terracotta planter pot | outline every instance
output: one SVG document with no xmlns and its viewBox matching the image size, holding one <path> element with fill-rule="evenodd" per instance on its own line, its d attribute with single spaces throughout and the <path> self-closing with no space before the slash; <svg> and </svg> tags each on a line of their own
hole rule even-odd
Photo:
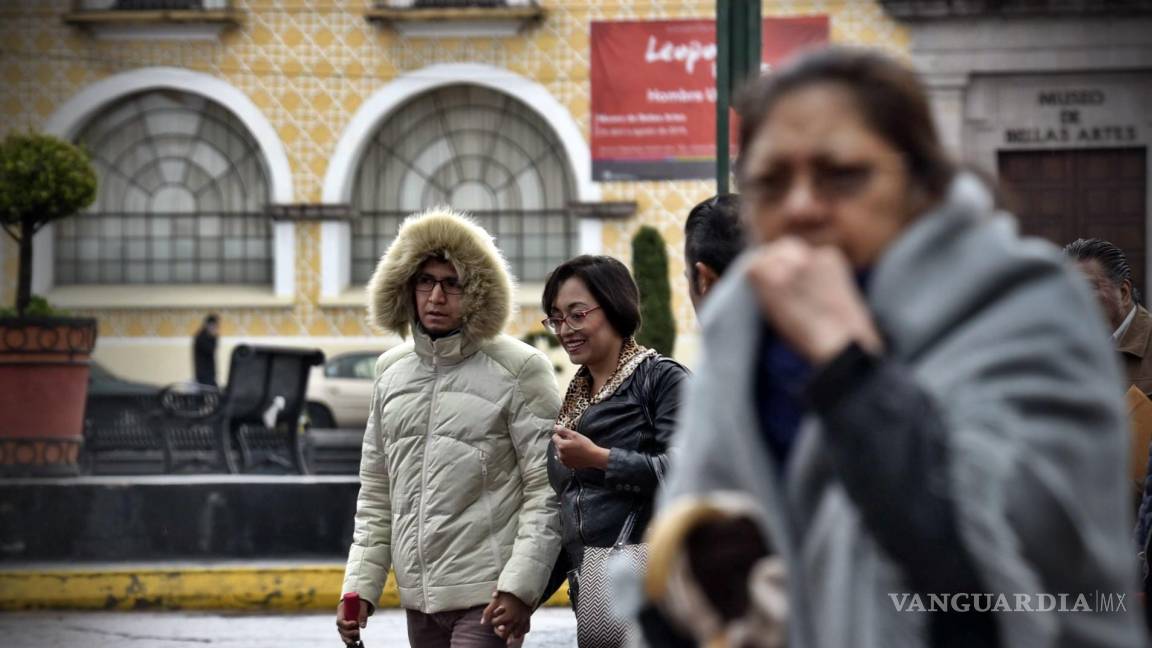
<svg viewBox="0 0 1152 648">
<path fill-rule="evenodd" d="M 62 318 L 27 317 L 23 318 L 0 318 L 0 476 L 54 476 L 78 474 L 78 459 L 83 439 L 83 421 L 87 392 L 90 356 L 97 337 L 96 320 L 88 318 Z"/>
</svg>

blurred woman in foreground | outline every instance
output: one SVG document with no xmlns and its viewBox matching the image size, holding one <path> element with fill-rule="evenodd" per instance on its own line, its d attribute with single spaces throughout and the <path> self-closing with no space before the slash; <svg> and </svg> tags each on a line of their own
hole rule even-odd
<svg viewBox="0 0 1152 648">
<path fill-rule="evenodd" d="M 950 164 L 936 133 L 924 91 L 912 71 L 877 53 L 834 48 L 807 54 L 752 88 L 740 110 L 742 216 L 753 247 L 723 279 L 704 309 L 702 362 L 686 393 L 678 457 L 664 502 L 683 513 L 686 501 L 722 491 L 744 492 L 759 510 L 750 515 L 764 542 L 733 544 L 766 549 L 783 569 L 788 612 L 769 619 L 794 648 L 893 648 L 903 646 L 1143 646 L 1134 600 L 1123 613 L 1100 609 L 1096 591 L 1118 596 L 1134 590 L 1122 459 L 1126 441 L 1116 362 L 1102 321 L 1083 282 L 1071 275 L 1053 246 L 1018 237 L 1011 218 L 994 215 L 988 189 Z M 756 590 L 717 606 L 725 587 L 743 592 L 744 582 L 720 582 L 716 573 L 747 579 L 762 556 L 724 552 L 724 525 L 673 533 L 686 544 L 691 572 L 714 610 L 672 610 L 672 617 L 704 639 L 755 616 Z M 668 605 L 668 587 L 655 538 L 646 589 Z M 1063 607 L 1047 611 L 1042 594 L 1068 594 Z M 768 645 L 763 629 L 738 645 Z M 661 518 L 651 538 L 677 525 Z M 1082 593 L 1091 608 L 1070 612 Z"/>
</svg>

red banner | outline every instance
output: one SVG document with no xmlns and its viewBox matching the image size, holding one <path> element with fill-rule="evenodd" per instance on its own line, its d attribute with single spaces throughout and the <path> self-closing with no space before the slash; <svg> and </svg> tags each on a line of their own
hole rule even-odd
<svg viewBox="0 0 1152 648">
<path fill-rule="evenodd" d="M 594 179 L 599 180 L 634 180 L 714 178 L 715 153 L 716 53 L 715 21 L 709 20 L 657 21 L 593 22 L 591 28 L 591 142 Z M 763 70 L 767 71 L 801 48 L 828 42 L 829 25 L 827 16 L 764 19 L 762 34 Z"/>
</svg>

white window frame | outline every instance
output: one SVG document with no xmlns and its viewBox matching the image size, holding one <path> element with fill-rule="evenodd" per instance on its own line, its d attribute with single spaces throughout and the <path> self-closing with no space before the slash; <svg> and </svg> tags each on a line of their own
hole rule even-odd
<svg viewBox="0 0 1152 648">
<path fill-rule="evenodd" d="M 561 144 L 574 180 L 575 199 L 581 202 L 600 202 L 601 187 L 592 180 L 589 148 L 578 125 L 567 109 L 540 84 L 500 67 L 473 63 L 450 63 L 433 65 L 398 77 L 370 96 L 357 111 L 342 134 L 328 167 L 322 189 L 322 202 L 326 204 L 349 204 L 360 160 L 378 129 L 394 112 L 411 98 L 440 87 L 461 84 L 479 85 L 511 96 L 535 111 L 555 132 Z M 321 299 L 337 300 L 350 288 L 351 268 L 351 225 L 346 222 L 329 221 L 321 224 Z M 579 234 L 580 253 L 597 254 L 602 251 L 602 221 L 594 218 L 581 218 Z"/>
<path fill-rule="evenodd" d="M 71 142 L 86 125 L 112 103 L 125 96 L 148 90 L 169 89 L 202 96 L 219 104 L 231 111 L 249 131 L 265 157 L 271 204 L 288 204 L 294 202 L 293 178 L 286 153 L 277 133 L 263 113 L 244 92 L 223 80 L 206 74 L 176 67 L 149 67 L 118 74 L 89 85 L 57 109 L 44 125 L 43 131 Z M 295 225 L 291 222 L 275 222 L 273 226 L 273 291 L 276 298 L 284 299 L 293 297 L 295 290 Z M 54 234 L 52 225 L 47 225 L 35 236 L 32 290 L 38 294 L 47 294 L 55 287 L 54 272 Z M 147 289 L 149 285 L 140 285 L 139 289 Z"/>
</svg>

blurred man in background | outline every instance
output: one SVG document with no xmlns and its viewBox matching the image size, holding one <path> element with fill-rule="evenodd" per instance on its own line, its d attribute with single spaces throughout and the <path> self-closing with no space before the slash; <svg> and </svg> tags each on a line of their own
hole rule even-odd
<svg viewBox="0 0 1152 648">
<path fill-rule="evenodd" d="M 743 251 L 744 245 L 743 233 L 739 218 L 740 199 L 738 194 L 720 194 L 712 197 L 696 205 L 691 211 L 685 224 L 685 255 L 686 275 L 689 286 L 689 295 L 695 308 L 699 310 L 705 296 L 719 280 L 734 259 Z"/>
<path fill-rule="evenodd" d="M 201 326 L 195 334 L 193 344 L 193 358 L 195 381 L 199 384 L 214 387 L 218 386 L 216 378 L 216 357 L 219 335 L 219 317 L 214 313 L 210 313 L 204 319 Z"/>
</svg>

